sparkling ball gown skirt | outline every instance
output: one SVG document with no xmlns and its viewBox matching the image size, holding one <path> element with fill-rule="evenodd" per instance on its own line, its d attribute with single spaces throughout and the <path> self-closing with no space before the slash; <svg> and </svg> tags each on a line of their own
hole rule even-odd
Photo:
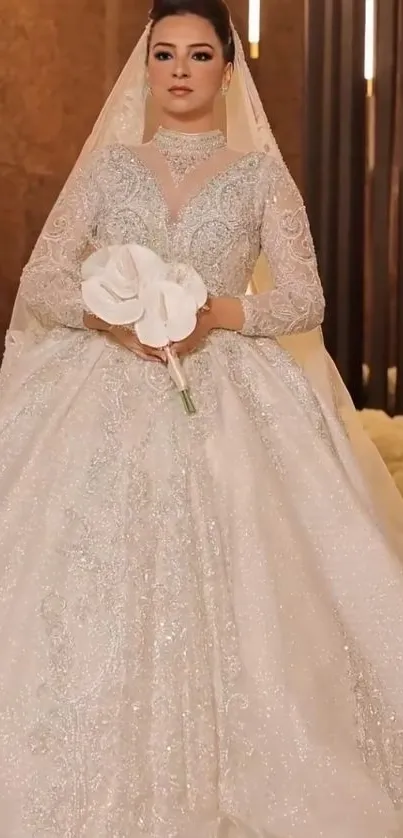
<svg viewBox="0 0 403 838">
<path fill-rule="evenodd" d="M 283 334 L 316 327 L 323 317 L 323 300 L 302 204 L 294 188 L 262 154 L 238 156 L 227 148 L 219 131 L 187 141 L 161 129 L 152 143 L 135 150 L 116 145 L 93 157 L 68 201 L 59 200 L 54 229 L 27 267 L 20 286 L 30 328 L 10 333 L 1 379 L 0 426 L 0 838 L 403 838 L 403 559 L 390 543 L 363 480 L 343 428 L 275 338 Z M 216 332 L 184 362 L 198 413 L 188 417 L 164 367 L 144 362 L 103 335 L 83 329 L 79 264 L 86 247 L 131 240 L 152 248 L 165 259 L 191 264 L 204 278 L 212 294 L 241 296 L 245 313 L 244 333 Z M 276 276 L 276 290 L 252 298 L 244 297 L 248 278 L 262 248 Z"/>
</svg>

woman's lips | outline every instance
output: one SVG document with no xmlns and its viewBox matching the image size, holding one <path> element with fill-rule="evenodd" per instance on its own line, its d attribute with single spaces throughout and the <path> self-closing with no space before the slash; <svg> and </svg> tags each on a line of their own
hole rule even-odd
<svg viewBox="0 0 403 838">
<path fill-rule="evenodd" d="M 169 92 L 173 95 L 178 97 L 182 97 L 190 94 L 192 91 L 190 88 L 186 87 L 181 87 L 177 86 L 179 87 L 174 87 L 170 88 Z"/>
</svg>

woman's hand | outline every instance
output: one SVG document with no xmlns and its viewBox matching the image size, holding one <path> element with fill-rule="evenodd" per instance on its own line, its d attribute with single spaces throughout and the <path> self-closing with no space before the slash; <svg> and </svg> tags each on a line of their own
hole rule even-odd
<svg viewBox="0 0 403 838">
<path fill-rule="evenodd" d="M 189 354 L 199 348 L 204 342 L 213 327 L 210 307 L 205 308 L 200 310 L 197 316 L 197 323 L 193 332 L 185 340 L 175 343 L 173 343 L 171 347 L 175 354 L 179 357 Z"/>
<path fill-rule="evenodd" d="M 108 329 L 108 332 L 118 344 L 127 349 L 141 358 L 147 361 L 162 363 L 166 363 L 165 354 L 163 350 L 159 350 L 141 343 L 136 335 L 129 329 L 119 326 L 114 326 Z"/>
<path fill-rule="evenodd" d="M 131 329 L 121 326 L 112 326 L 94 315 L 85 313 L 83 317 L 84 324 L 87 328 L 107 333 L 120 345 L 147 361 L 162 363 L 166 363 L 165 355 L 163 351 L 145 345 L 140 342 L 136 335 Z"/>
<path fill-rule="evenodd" d="M 213 329 L 221 329 L 235 331 L 241 331 L 244 321 L 243 307 L 239 299 L 228 297 L 214 297 L 209 299 L 205 307 L 199 311 L 196 326 L 192 334 L 182 341 L 172 344 L 172 350 L 180 357 L 191 353 L 200 347 Z M 112 326 L 93 315 L 85 313 L 83 319 L 84 324 L 87 328 L 107 332 L 117 343 L 146 360 L 161 363 L 166 363 L 164 349 L 155 349 L 141 343 L 137 337 L 131 330 L 121 326 Z"/>
<path fill-rule="evenodd" d="M 199 311 L 196 327 L 192 334 L 184 340 L 178 343 L 175 343 L 171 346 L 178 356 L 182 356 L 192 352 L 201 346 L 212 329 L 221 329 L 233 331 L 241 331 L 244 323 L 244 316 L 242 304 L 238 298 L 224 297 L 214 297 L 209 299 L 205 307 Z"/>
</svg>

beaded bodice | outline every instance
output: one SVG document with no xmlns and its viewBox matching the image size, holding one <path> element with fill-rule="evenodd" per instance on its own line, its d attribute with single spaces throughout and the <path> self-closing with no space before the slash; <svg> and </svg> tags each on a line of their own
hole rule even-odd
<svg viewBox="0 0 403 838">
<path fill-rule="evenodd" d="M 159 129 L 151 142 L 135 148 L 115 144 L 93 154 L 84 170 L 78 172 L 74 183 L 63 193 L 52 214 L 23 276 L 22 295 L 38 321 L 47 326 L 57 324 L 82 327 L 82 310 L 80 265 L 89 248 L 96 249 L 111 244 L 134 242 L 153 249 L 165 260 L 191 264 L 202 276 L 211 295 L 241 296 L 246 317 L 243 333 L 272 337 L 313 328 L 322 321 L 324 304 L 311 237 L 302 200 L 291 178 L 282 164 L 262 153 L 241 154 L 228 148 L 220 130 L 194 135 Z M 276 286 L 274 290 L 252 297 L 244 295 L 261 249 L 266 254 Z"/>
</svg>

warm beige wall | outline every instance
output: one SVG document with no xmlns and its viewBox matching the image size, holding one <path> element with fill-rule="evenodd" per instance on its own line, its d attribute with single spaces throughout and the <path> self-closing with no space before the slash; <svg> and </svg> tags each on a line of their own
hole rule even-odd
<svg viewBox="0 0 403 838">
<path fill-rule="evenodd" d="M 302 162 L 302 116 L 304 61 L 304 0 L 262 0 L 262 32 L 261 55 L 259 60 L 251 62 L 252 71 L 258 86 L 266 111 L 283 154 L 296 180 L 301 184 Z M 237 0 L 228 0 L 236 23 L 245 40 L 247 32 L 248 3 Z"/>
<path fill-rule="evenodd" d="M 67 0 L 0 0 L 0 54 L 1 58 L 0 115 L 0 334 L 6 328 L 21 269 L 45 218 L 98 112 L 107 92 L 140 34 L 151 0 Z M 301 158 L 301 97 L 303 54 L 303 0 L 264 0 L 263 7 L 262 58 L 254 68 L 264 102 L 284 154 L 295 176 L 299 179 Z M 231 0 L 234 18 L 242 33 L 246 35 L 247 1 Z"/>
<path fill-rule="evenodd" d="M 2 81 L 0 91 L 0 332 L 6 326 L 19 275 L 35 238 L 88 131 L 104 98 L 106 62 L 105 16 L 98 11 L 105 5 L 96 0 L 17 0 L 0 0 L 0 54 Z"/>
</svg>

